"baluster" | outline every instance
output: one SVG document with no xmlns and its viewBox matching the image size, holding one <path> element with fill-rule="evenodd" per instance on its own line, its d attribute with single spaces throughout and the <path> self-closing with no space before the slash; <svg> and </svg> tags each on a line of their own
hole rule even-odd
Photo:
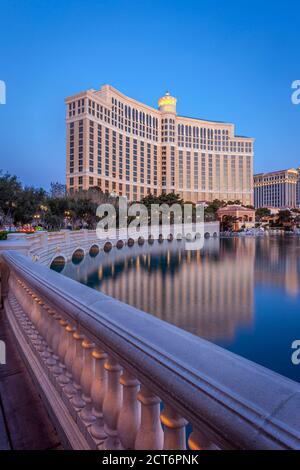
<svg viewBox="0 0 300 470">
<path fill-rule="evenodd" d="M 45 303 L 41 300 L 39 299 L 37 300 L 36 301 L 36 306 L 38 313 L 38 317 L 36 325 L 36 327 L 42 337 L 45 338 L 47 329 L 47 325 L 46 316 L 44 310 Z"/>
<path fill-rule="evenodd" d="M 31 305 L 29 309 L 29 313 L 31 322 L 31 332 L 29 329 L 29 336 L 31 340 L 31 342 L 33 346 L 38 352 L 42 352 L 44 348 L 42 344 L 42 339 L 37 328 L 38 323 L 40 318 L 40 314 L 39 310 L 38 301 L 40 300 L 34 293 L 30 291 L 31 302 Z"/>
<path fill-rule="evenodd" d="M 74 330 L 73 326 L 65 320 L 60 320 L 60 324 L 62 328 L 62 330 L 58 349 L 59 363 L 62 373 L 58 376 L 57 380 L 60 385 L 64 386 L 70 382 L 70 378 L 67 374 L 65 359 L 67 352 L 69 344 L 69 330 L 73 332 Z"/>
<path fill-rule="evenodd" d="M 161 414 L 161 421 L 164 425 L 164 450 L 186 450 L 186 429 L 187 421 L 178 414 L 173 408 L 166 404 Z"/>
<path fill-rule="evenodd" d="M 99 349 L 95 349 L 92 353 L 92 357 L 94 362 L 94 367 L 95 373 L 92 385 L 91 394 L 93 405 L 93 414 L 96 418 L 96 421 L 92 425 L 90 429 L 91 435 L 96 439 L 103 442 L 107 436 L 104 430 L 103 415 L 103 404 L 106 391 L 107 383 L 107 373 L 104 367 L 104 363 L 107 358 L 107 354 Z"/>
<path fill-rule="evenodd" d="M 107 438 L 104 443 L 103 448 L 107 450 L 114 450 L 120 448 L 120 442 L 118 438 L 117 423 L 118 425 L 118 418 L 122 402 L 122 388 L 120 382 L 120 377 L 122 369 L 118 362 L 109 355 L 104 365 L 107 372 L 107 387 L 103 405 L 104 427 L 105 433 L 107 434 Z"/>
<path fill-rule="evenodd" d="M 31 315 L 31 320 L 35 326 L 36 327 L 38 323 L 40 315 L 37 302 L 40 300 L 39 297 L 37 297 L 35 293 L 31 293 L 32 302 Z"/>
<path fill-rule="evenodd" d="M 196 429 L 194 431 L 194 428 L 188 439 L 188 445 L 190 450 L 218 450 L 218 447 L 214 444 L 200 431 Z"/>
<path fill-rule="evenodd" d="M 74 379 L 74 386 L 76 390 L 76 394 L 71 398 L 71 404 L 75 407 L 76 411 L 79 411 L 86 405 L 81 396 L 81 386 L 80 382 L 83 364 L 83 352 L 82 343 L 84 336 L 77 331 L 73 335 L 76 344 L 75 347 L 76 352 L 75 357 L 72 368 L 72 375 Z"/>
<path fill-rule="evenodd" d="M 92 407 L 91 390 L 94 377 L 94 363 L 92 355 L 92 350 L 94 349 L 95 345 L 86 338 L 82 341 L 83 355 L 83 366 L 81 375 L 80 382 L 82 389 L 82 398 L 85 403 L 85 405 L 80 414 L 81 419 L 87 424 L 93 423 L 96 419 L 92 411 Z"/>
<path fill-rule="evenodd" d="M 74 333 L 77 329 L 69 324 L 66 329 L 68 336 L 68 342 L 67 349 L 65 357 L 66 375 L 69 380 L 65 387 L 63 388 L 64 392 L 67 396 L 69 398 L 73 397 L 77 392 L 73 382 L 72 369 L 73 363 L 75 359 L 76 353 L 76 342 L 74 338 Z"/>
<path fill-rule="evenodd" d="M 59 313 L 55 313 L 53 317 L 54 322 L 54 332 L 53 334 L 51 347 L 53 351 L 53 358 L 55 359 L 55 363 L 54 365 L 50 365 L 50 369 L 54 377 L 59 376 L 62 372 L 62 370 L 59 364 L 59 360 L 58 351 L 60 341 L 61 331 L 61 326 L 60 322 L 62 319 L 61 315 Z"/>
<path fill-rule="evenodd" d="M 46 365 L 49 367 L 53 367 L 57 362 L 55 358 L 54 352 L 52 348 L 53 336 L 55 334 L 56 328 L 56 321 L 54 317 L 55 315 L 55 311 L 53 310 L 48 306 L 44 307 L 48 313 L 49 323 L 48 329 L 46 335 L 46 340 L 48 347 L 48 351 L 50 354 L 46 361 Z"/>
<path fill-rule="evenodd" d="M 135 449 L 140 450 L 161 450 L 163 447 L 163 432 L 160 420 L 160 398 L 154 394 L 142 384 L 141 390 L 138 394 L 138 399 L 141 403 L 141 424 L 136 437 L 135 445 Z"/>
<path fill-rule="evenodd" d="M 137 395 L 140 388 L 140 382 L 127 371 L 125 369 L 120 379 L 120 382 L 123 386 L 123 401 L 118 420 L 118 433 L 121 444 L 124 449 L 134 449 L 135 441 L 141 418 L 141 404 L 137 399 Z"/>
<path fill-rule="evenodd" d="M 42 302 L 40 304 L 42 311 L 42 316 L 43 320 L 41 325 L 41 329 L 40 331 L 43 339 L 42 341 L 44 346 L 44 350 L 41 354 L 41 356 L 47 363 L 47 361 L 52 355 L 52 353 L 48 339 L 49 331 L 51 331 L 52 321 L 52 317 L 50 313 L 48 313 L 53 311 L 47 305 Z"/>
<path fill-rule="evenodd" d="M 45 339 L 49 325 L 48 316 L 46 308 L 46 304 L 41 300 L 38 301 L 39 319 L 37 324 L 37 328 L 40 334 L 41 338 L 41 343 L 38 349 L 38 350 L 41 354 L 41 357 L 45 360 L 46 360 L 50 357 L 50 353 L 48 350 L 48 345 Z"/>
</svg>

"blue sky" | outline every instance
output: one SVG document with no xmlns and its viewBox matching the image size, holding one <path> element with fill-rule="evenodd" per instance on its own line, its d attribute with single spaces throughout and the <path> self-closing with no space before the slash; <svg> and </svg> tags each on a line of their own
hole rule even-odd
<svg viewBox="0 0 300 470">
<path fill-rule="evenodd" d="M 178 98 L 178 114 L 235 123 L 237 134 L 255 137 L 255 171 L 265 171 L 300 165 L 299 139 L 300 123 L 300 107 L 291 104 L 291 83 L 300 77 L 300 3 L 295 1 L 245 0 L 152 1 L 98 0 L 0 0 L 0 79 L 7 83 L 7 105 L 0 105 L 0 168 L 18 175 L 24 183 L 48 188 L 51 181 L 65 181 L 65 116 L 64 97 L 88 88 L 99 88 L 101 84 L 109 83 L 128 95 L 154 107 L 158 99 L 167 89 Z"/>
</svg>

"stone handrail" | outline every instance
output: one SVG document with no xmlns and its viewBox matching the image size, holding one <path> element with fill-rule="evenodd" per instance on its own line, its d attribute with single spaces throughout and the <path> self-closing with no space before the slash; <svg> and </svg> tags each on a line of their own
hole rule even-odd
<svg viewBox="0 0 300 470">
<path fill-rule="evenodd" d="M 185 449 L 187 445 L 191 449 L 300 449 L 300 385 L 294 382 L 158 319 L 78 283 L 31 261 L 19 253 L 6 251 L 2 256 L 2 279 L 5 310 L 24 357 L 56 423 L 65 445 L 77 449 Z"/>
</svg>

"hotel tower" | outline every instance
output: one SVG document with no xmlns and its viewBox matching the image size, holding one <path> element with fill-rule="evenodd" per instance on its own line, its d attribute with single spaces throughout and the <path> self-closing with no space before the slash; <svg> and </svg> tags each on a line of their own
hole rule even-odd
<svg viewBox="0 0 300 470">
<path fill-rule="evenodd" d="M 67 188 L 70 193 L 96 186 L 105 192 L 126 196 L 130 200 L 139 200 L 149 193 L 157 195 L 172 192 L 178 193 L 186 201 L 239 200 L 244 204 L 253 204 L 253 138 L 236 136 L 233 124 L 192 118 L 176 115 L 176 99 L 168 93 L 158 100 L 158 110 L 127 97 L 109 85 L 103 85 L 99 91 L 91 89 L 66 98 L 67 112 L 66 118 L 67 130 L 67 159 L 66 176 Z"/>
<path fill-rule="evenodd" d="M 294 208 L 300 205 L 300 168 L 292 168 L 283 170 L 264 173 L 254 175 L 254 203 L 256 208 L 264 207 L 285 208 Z"/>
</svg>

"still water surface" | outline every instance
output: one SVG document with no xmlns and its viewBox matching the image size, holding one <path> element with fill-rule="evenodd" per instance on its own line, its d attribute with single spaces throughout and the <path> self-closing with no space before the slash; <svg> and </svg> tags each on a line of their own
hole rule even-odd
<svg viewBox="0 0 300 470">
<path fill-rule="evenodd" d="M 109 253 L 101 252 L 96 256 L 87 255 L 81 263 L 69 262 L 63 270 L 62 274 L 125 302 L 247 358 L 300 382 L 300 365 L 296 366 L 291 363 L 291 343 L 296 339 L 300 339 L 300 237 L 280 237 L 216 239 L 206 240 L 204 249 L 200 251 L 186 251 L 184 242 L 176 241 L 159 244 L 127 247 L 120 250 L 114 249 Z"/>
</svg>

